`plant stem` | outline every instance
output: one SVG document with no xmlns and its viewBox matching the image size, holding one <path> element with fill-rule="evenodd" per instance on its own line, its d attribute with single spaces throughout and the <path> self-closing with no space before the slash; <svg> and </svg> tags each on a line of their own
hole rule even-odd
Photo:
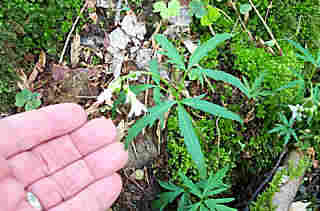
<svg viewBox="0 0 320 211">
<path fill-rule="evenodd" d="M 274 36 L 272 32 L 268 26 L 265 21 L 262 17 L 257 9 L 251 0 L 249 0 L 249 2 L 254 9 L 260 19 L 263 23 L 263 24 L 267 30 L 272 39 L 275 43 L 275 44 L 278 49 L 281 56 L 283 55 L 282 49 L 281 48 Z"/>
<path fill-rule="evenodd" d="M 80 13 L 77 17 L 74 23 L 73 24 L 71 29 L 66 40 L 61 56 L 59 60 L 59 64 L 61 64 L 63 60 L 64 55 L 69 42 L 72 34 L 75 28 L 75 27 L 79 21 L 81 15 L 86 8 L 88 4 L 88 1 L 86 1 L 80 12 Z"/>
</svg>

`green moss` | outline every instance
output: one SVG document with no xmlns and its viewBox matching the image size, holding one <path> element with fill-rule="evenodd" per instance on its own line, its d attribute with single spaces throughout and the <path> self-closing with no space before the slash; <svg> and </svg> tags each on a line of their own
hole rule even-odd
<svg viewBox="0 0 320 211">
<path fill-rule="evenodd" d="M 250 207 L 250 211 L 273 211 L 277 208 L 273 205 L 272 204 L 272 198 L 275 192 L 276 192 L 280 190 L 279 187 L 281 183 L 283 176 L 286 175 L 286 170 L 284 169 L 282 170 L 277 172 L 273 178 L 269 186 L 263 193 L 259 195 L 256 201 Z"/>
<path fill-rule="evenodd" d="M 195 124 L 196 131 L 200 138 L 201 147 L 206 159 L 206 163 L 209 169 L 215 172 L 216 171 L 226 165 L 231 167 L 235 167 L 236 158 L 239 154 L 234 152 L 239 152 L 240 148 L 240 143 L 243 137 L 238 136 L 233 126 L 233 122 L 229 120 L 220 119 L 219 126 L 227 133 L 221 133 L 220 144 L 218 143 L 216 126 L 216 118 L 212 119 L 204 119 L 196 121 Z M 185 174 L 189 175 L 191 179 L 195 180 L 195 181 L 199 179 L 199 175 L 197 169 L 185 147 L 183 140 L 179 134 L 178 121 L 176 116 L 171 116 L 168 121 L 168 129 L 169 129 L 167 150 L 170 156 L 169 161 L 169 168 L 172 169 L 170 177 L 175 181 L 178 177 L 178 170 L 182 171 Z"/>
<path fill-rule="evenodd" d="M 280 188 L 282 181 L 283 176 L 288 176 L 290 180 L 302 176 L 307 168 L 310 166 L 310 159 L 306 156 L 304 156 L 304 158 L 299 160 L 298 166 L 294 168 L 295 164 L 294 163 L 289 161 L 288 168 L 289 169 L 283 169 L 277 172 L 274 176 L 268 187 L 264 192 L 259 195 L 256 201 L 250 206 L 250 210 L 253 211 L 273 211 L 277 208 L 272 204 L 272 199 L 274 194 L 280 190 Z"/>
</svg>

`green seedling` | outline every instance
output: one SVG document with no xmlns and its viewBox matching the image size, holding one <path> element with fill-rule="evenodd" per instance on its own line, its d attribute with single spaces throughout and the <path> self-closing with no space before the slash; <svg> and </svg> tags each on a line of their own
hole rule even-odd
<svg viewBox="0 0 320 211">
<path fill-rule="evenodd" d="M 190 72 L 197 75 L 201 78 L 204 76 L 218 81 L 222 81 L 229 83 L 238 88 L 247 95 L 248 91 L 238 78 L 222 71 L 201 68 L 199 64 L 200 60 L 204 57 L 219 44 L 232 37 L 231 34 L 223 33 L 225 34 L 218 34 L 197 48 L 187 62 L 179 53 L 172 43 L 164 36 L 159 34 L 155 36 L 155 39 L 160 45 L 164 51 L 158 52 L 168 57 L 168 62 L 173 65 L 177 72 L 181 73 L 181 80 L 175 82 L 166 80 L 160 76 L 157 60 L 152 60 L 150 63 L 150 71 L 144 74 L 151 74 L 156 87 L 154 89 L 154 98 L 156 105 L 148 110 L 147 114 L 142 118 L 136 121 L 136 123 L 128 130 L 128 134 L 125 145 L 127 148 L 130 143 L 145 127 L 150 126 L 150 127 L 158 120 L 163 121 L 164 113 L 171 109 L 177 109 L 178 117 L 178 122 L 181 135 L 184 137 L 184 142 L 188 150 L 199 171 L 201 178 L 205 178 L 207 174 L 206 169 L 205 159 L 201 149 L 198 136 L 196 134 L 191 116 L 187 111 L 186 107 L 198 110 L 220 117 L 234 120 L 243 123 L 243 122 L 239 115 L 230 111 L 225 108 L 202 99 L 206 95 L 202 95 L 194 97 L 189 97 L 185 94 L 187 90 L 184 83 Z M 163 92 L 174 97 L 174 99 L 168 100 L 162 100 L 168 98 L 163 95 Z M 163 84 L 169 88 L 163 88 L 162 84 Z"/>
<path fill-rule="evenodd" d="M 159 1 L 153 4 L 153 12 L 160 12 L 160 16 L 164 19 L 169 19 L 169 18 L 174 16 L 178 16 L 178 15 L 180 11 L 180 2 L 177 0 L 172 0 L 168 3 L 168 7 L 164 1 Z"/>
<path fill-rule="evenodd" d="M 281 124 L 276 124 L 276 127 L 269 131 L 269 133 L 273 133 L 278 132 L 280 136 L 285 136 L 284 139 L 285 143 L 284 141 L 285 146 L 289 141 L 291 137 L 295 137 L 294 138 L 297 142 L 299 141 L 297 135 L 293 126 L 295 122 L 295 119 L 293 115 L 289 121 L 283 113 L 279 113 L 280 121 L 283 123 Z"/>
<path fill-rule="evenodd" d="M 32 110 L 37 108 L 41 105 L 41 101 L 38 97 L 41 95 L 38 93 L 33 93 L 29 90 L 27 89 L 23 89 L 22 91 L 16 94 L 16 100 L 15 105 L 18 107 L 24 107 L 26 111 Z"/>
<path fill-rule="evenodd" d="M 236 209 L 228 207 L 223 204 L 230 202 L 234 200 L 234 198 L 214 198 L 215 195 L 220 194 L 228 189 L 229 187 L 228 185 L 224 184 L 222 180 L 225 176 L 228 169 L 224 167 L 215 174 L 211 173 L 209 177 L 196 183 L 192 182 L 189 178 L 180 172 L 179 171 L 179 175 L 182 180 L 183 184 L 178 186 L 170 182 L 165 182 L 159 181 L 160 186 L 170 191 L 159 194 L 159 199 L 153 202 L 153 207 L 157 208 L 161 211 L 170 203 L 174 201 L 177 198 L 179 198 L 178 207 L 177 211 L 199 211 L 197 210 L 204 211 L 214 210 L 217 211 L 235 211 Z"/>
</svg>

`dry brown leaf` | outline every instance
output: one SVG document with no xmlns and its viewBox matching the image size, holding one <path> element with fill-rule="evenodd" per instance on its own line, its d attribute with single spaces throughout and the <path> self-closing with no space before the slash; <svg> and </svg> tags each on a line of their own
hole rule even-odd
<svg viewBox="0 0 320 211">
<path fill-rule="evenodd" d="M 32 72 L 28 78 L 29 79 L 25 82 L 29 85 L 27 86 L 32 89 L 33 88 L 33 84 L 32 84 L 36 79 L 37 75 L 38 77 L 39 72 L 43 72 L 46 64 L 46 55 L 44 51 L 41 51 L 40 56 L 39 54 L 39 59 L 35 66 L 36 67 L 34 67 Z"/>
<path fill-rule="evenodd" d="M 64 78 L 65 73 L 70 72 L 68 71 L 72 71 L 67 67 L 63 66 L 64 65 L 53 64 L 51 71 L 52 71 L 52 76 L 54 80 L 63 80 Z"/>
<path fill-rule="evenodd" d="M 46 62 L 46 53 L 43 51 L 41 51 L 39 57 L 38 63 L 41 68 L 41 69 L 38 71 L 43 72 L 43 68 L 45 68 Z"/>
<path fill-rule="evenodd" d="M 80 49 L 81 51 L 80 41 L 80 36 L 77 32 L 72 42 L 71 47 L 71 65 L 74 66 L 79 63 L 80 57 L 79 59 L 80 55 Z"/>
<path fill-rule="evenodd" d="M 25 89 L 29 89 L 29 86 L 28 79 L 22 68 L 18 68 L 17 70 L 16 68 L 16 71 L 18 75 L 18 76 L 20 79 L 17 84 L 18 86 L 21 90 Z"/>
</svg>

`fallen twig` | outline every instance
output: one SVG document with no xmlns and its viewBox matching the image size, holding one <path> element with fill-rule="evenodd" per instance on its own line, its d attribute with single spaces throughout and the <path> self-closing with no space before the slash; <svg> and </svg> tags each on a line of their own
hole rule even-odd
<svg viewBox="0 0 320 211">
<path fill-rule="evenodd" d="M 284 157 L 287 152 L 287 150 L 286 145 L 283 151 L 280 155 L 278 159 L 276 164 L 272 170 L 269 174 L 267 178 L 261 183 L 252 196 L 248 201 L 245 209 L 243 210 L 245 211 L 249 211 L 249 204 L 254 200 L 264 187 L 272 178 L 278 168 L 279 168 L 280 164 Z"/>
<path fill-rule="evenodd" d="M 249 37 L 252 42 L 255 42 L 255 40 L 251 33 L 247 28 L 243 21 L 239 12 L 236 7 L 234 2 L 232 1 L 230 2 L 232 7 L 235 11 L 241 24 L 243 28 L 247 33 Z"/>
<path fill-rule="evenodd" d="M 59 64 L 61 64 L 63 60 L 64 55 L 69 42 L 72 34 L 75 29 L 75 27 L 79 21 L 81 15 L 86 8 L 88 4 L 88 1 L 86 1 L 84 5 L 80 11 L 80 13 L 77 17 L 74 23 L 73 24 L 71 29 L 67 37 L 62 53 L 59 60 Z"/>
<path fill-rule="evenodd" d="M 251 0 L 249 0 L 249 2 L 254 9 L 260 19 L 263 23 L 263 24 L 268 32 L 272 39 L 275 43 L 275 44 L 278 49 L 281 56 L 283 55 L 282 49 L 281 48 L 274 36 L 272 32 L 263 18 L 260 14 L 259 12 Z"/>
</svg>

